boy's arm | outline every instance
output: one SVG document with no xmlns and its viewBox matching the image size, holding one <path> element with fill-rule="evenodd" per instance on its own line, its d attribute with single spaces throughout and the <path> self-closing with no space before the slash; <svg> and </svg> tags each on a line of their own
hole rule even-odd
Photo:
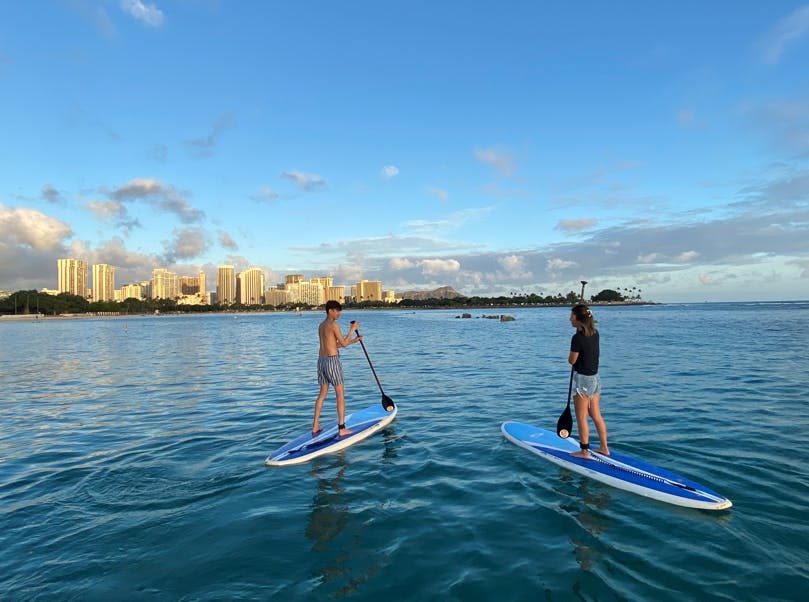
<svg viewBox="0 0 809 602">
<path fill-rule="evenodd" d="M 333 326 L 337 342 L 340 347 L 345 347 L 360 340 L 359 335 L 353 339 L 350 338 L 353 332 L 358 329 L 358 324 L 356 322 L 351 324 L 348 333 L 344 336 L 343 336 L 339 327 L 336 322 L 333 325 Z"/>
</svg>

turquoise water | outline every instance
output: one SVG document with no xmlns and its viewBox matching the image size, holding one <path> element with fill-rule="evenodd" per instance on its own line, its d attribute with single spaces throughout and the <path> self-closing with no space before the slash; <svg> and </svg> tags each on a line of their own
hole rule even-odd
<svg viewBox="0 0 809 602">
<path fill-rule="evenodd" d="M 391 428 L 345 451 L 297 467 L 265 468 L 266 455 L 308 427 L 317 386 L 314 374 L 318 313 L 60 320 L 0 323 L 0 421 L 0 599 L 15 600 L 433 599 L 452 600 L 798 600 L 809 585 L 807 394 L 809 390 L 809 303 L 764 303 L 595 308 L 602 336 L 602 404 L 612 447 L 702 482 L 735 502 L 730 512 L 707 512 L 665 505 L 576 476 L 503 440 L 498 427 L 508 419 L 552 429 L 567 397 L 569 325 L 565 308 L 472 311 L 473 319 L 457 319 L 454 311 L 343 312 L 342 325 L 359 318 L 365 344 L 386 392 L 400 408 Z M 349 412 L 382 398 L 359 345 L 343 351 Z M 496 311 L 517 317 L 505 323 L 478 317 Z M 332 395 L 325 407 L 325 419 L 335 418 Z"/>
</svg>

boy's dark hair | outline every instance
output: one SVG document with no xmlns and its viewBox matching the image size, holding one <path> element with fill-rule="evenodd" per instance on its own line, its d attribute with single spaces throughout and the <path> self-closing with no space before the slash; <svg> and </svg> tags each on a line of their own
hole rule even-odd
<svg viewBox="0 0 809 602">
<path fill-rule="evenodd" d="M 338 301 L 334 300 L 328 300 L 325 305 L 325 309 L 327 313 L 331 309 L 342 311 L 342 306 Z"/>
</svg>

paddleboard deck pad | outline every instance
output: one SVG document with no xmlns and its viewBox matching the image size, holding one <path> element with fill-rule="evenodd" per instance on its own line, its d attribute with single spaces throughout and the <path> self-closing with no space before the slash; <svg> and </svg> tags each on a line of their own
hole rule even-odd
<svg viewBox="0 0 809 602">
<path fill-rule="evenodd" d="M 510 441 L 560 466 L 606 484 L 657 500 L 680 506 L 709 510 L 724 510 L 733 506 L 731 501 L 706 487 L 677 474 L 611 450 L 609 457 L 590 451 L 590 460 L 569 455 L 579 449 L 578 442 L 569 438 L 563 439 L 553 432 L 516 422 L 504 422 L 501 428 L 503 435 Z"/>
<path fill-rule="evenodd" d="M 308 431 L 284 445 L 269 455 L 265 461 L 266 466 L 279 466 L 301 464 L 309 461 L 319 456 L 336 452 L 353 445 L 369 437 L 391 423 L 396 416 L 398 408 L 393 407 L 391 411 L 386 411 L 381 404 L 376 404 L 348 415 L 345 420 L 346 427 L 353 432 L 349 435 L 341 437 L 338 433 L 338 425 L 336 421 L 325 426 L 314 436 Z"/>
</svg>

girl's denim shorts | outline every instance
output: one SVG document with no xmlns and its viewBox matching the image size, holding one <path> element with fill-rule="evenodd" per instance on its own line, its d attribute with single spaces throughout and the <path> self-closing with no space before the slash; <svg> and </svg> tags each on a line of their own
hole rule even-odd
<svg viewBox="0 0 809 602">
<path fill-rule="evenodd" d="M 578 373 L 574 373 L 573 386 L 574 390 L 578 395 L 590 397 L 600 394 L 601 386 L 598 374 L 594 375 L 583 375 Z"/>
</svg>

